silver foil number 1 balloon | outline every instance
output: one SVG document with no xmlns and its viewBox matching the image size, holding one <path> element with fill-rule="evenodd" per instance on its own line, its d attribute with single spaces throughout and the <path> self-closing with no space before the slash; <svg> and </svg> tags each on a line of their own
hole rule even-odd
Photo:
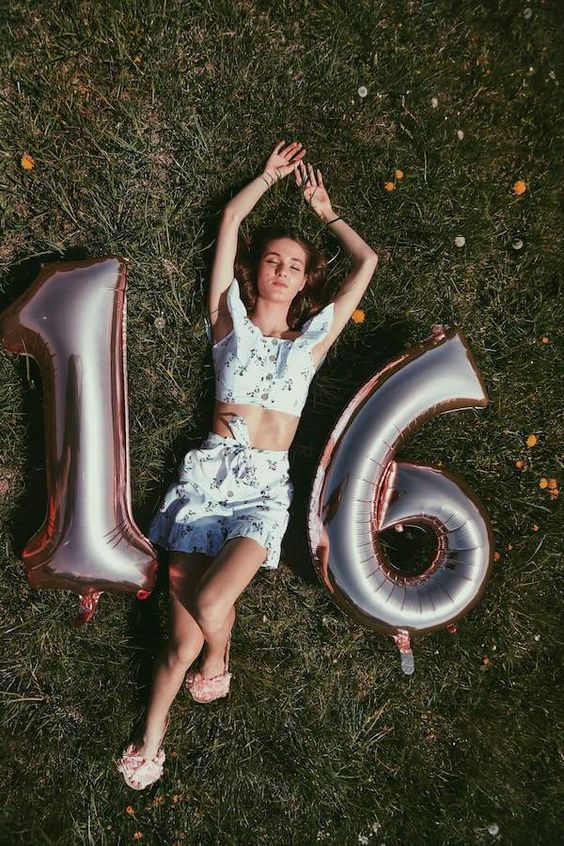
<svg viewBox="0 0 564 846">
<path fill-rule="evenodd" d="M 395 460 L 395 454 L 413 429 L 429 418 L 456 409 L 485 407 L 489 401 L 468 345 L 457 330 L 445 334 L 442 326 L 437 326 L 431 339 L 391 361 L 355 394 L 327 440 L 313 483 L 308 516 L 308 537 L 317 575 L 337 605 L 363 625 L 393 637 L 401 653 L 404 673 L 413 673 L 414 665 L 409 635 L 443 629 L 470 610 L 482 597 L 493 559 L 493 534 L 484 507 L 460 477 L 439 467 Z M 378 534 L 389 528 L 422 523 L 431 528 L 437 539 L 437 554 L 422 574 L 410 577 L 391 565 L 383 550 Z"/>
<path fill-rule="evenodd" d="M 144 599 L 154 587 L 157 565 L 156 551 L 133 522 L 130 503 L 125 327 L 126 305 L 126 265 L 122 258 L 110 257 L 87 261 L 46 264 L 30 288 L 0 316 L 0 339 L 10 352 L 32 356 L 38 363 L 43 381 L 46 459 L 47 503 L 45 521 L 21 553 L 32 587 L 69 589 L 81 595 L 81 622 L 91 618 L 102 590 L 133 592 Z"/>
</svg>

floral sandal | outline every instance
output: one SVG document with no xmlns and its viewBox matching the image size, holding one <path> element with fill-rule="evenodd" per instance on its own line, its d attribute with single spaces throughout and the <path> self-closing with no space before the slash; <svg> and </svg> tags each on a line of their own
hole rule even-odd
<svg viewBox="0 0 564 846">
<path fill-rule="evenodd" d="M 166 723 L 157 754 L 151 759 L 147 759 L 138 754 L 135 742 L 130 743 L 123 752 L 121 757 L 116 763 L 117 770 L 122 774 L 128 786 L 136 790 L 143 790 L 158 780 L 163 775 L 163 766 L 166 756 L 162 744 L 169 722 L 168 714 Z"/>
<path fill-rule="evenodd" d="M 228 637 L 224 655 L 224 668 L 223 672 L 209 678 L 204 678 L 200 672 L 192 672 L 187 675 L 186 680 L 186 687 L 191 694 L 193 699 L 200 703 L 207 703 L 226 696 L 229 692 L 230 682 L 232 675 L 228 670 L 229 662 L 229 656 L 231 637 L 231 633 Z"/>
</svg>

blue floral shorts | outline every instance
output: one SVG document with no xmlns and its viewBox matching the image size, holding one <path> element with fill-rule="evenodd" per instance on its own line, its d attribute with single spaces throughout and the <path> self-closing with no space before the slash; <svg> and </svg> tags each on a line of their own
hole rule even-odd
<svg viewBox="0 0 564 846">
<path fill-rule="evenodd" d="M 151 541 L 166 549 L 186 552 L 199 551 L 215 558 L 226 541 L 237 536 L 253 538 L 266 548 L 266 557 L 261 567 L 274 570 L 278 567 L 282 541 L 289 519 L 289 507 L 293 498 L 294 487 L 289 477 L 288 450 L 274 450 L 252 447 L 245 417 L 233 415 L 229 422 L 234 438 L 222 436 L 211 430 L 199 448 L 189 450 L 179 468 L 179 479 L 169 486 L 151 522 L 148 534 Z"/>
</svg>

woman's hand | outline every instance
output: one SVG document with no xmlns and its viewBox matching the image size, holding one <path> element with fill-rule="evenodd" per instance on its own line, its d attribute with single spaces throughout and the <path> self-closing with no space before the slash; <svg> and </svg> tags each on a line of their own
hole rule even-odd
<svg viewBox="0 0 564 846">
<path fill-rule="evenodd" d="M 322 218 L 327 220 L 334 216 L 334 214 L 329 197 L 324 186 L 321 171 L 317 168 L 317 177 L 310 162 L 306 164 L 308 169 L 301 160 L 295 172 L 296 183 L 299 187 L 305 181 L 304 194 L 304 198 L 311 206 L 314 211 Z"/>
<path fill-rule="evenodd" d="M 267 161 L 263 172 L 266 177 L 269 177 L 270 184 L 286 176 L 296 169 L 306 152 L 305 148 L 301 149 L 303 145 L 299 142 L 294 142 L 287 145 L 283 150 L 284 140 L 275 146 L 275 148 L 269 157 Z"/>
</svg>

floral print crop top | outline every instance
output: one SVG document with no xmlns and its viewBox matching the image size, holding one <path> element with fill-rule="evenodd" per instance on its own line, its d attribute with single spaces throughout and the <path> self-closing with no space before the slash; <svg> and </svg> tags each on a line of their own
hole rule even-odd
<svg viewBox="0 0 564 846">
<path fill-rule="evenodd" d="M 264 336 L 258 327 L 248 318 L 246 308 L 240 296 L 238 280 L 234 277 L 227 293 L 227 304 L 233 323 L 233 329 L 229 334 L 212 346 L 215 375 L 216 399 L 225 402 L 251 404 L 300 416 L 306 401 L 311 381 L 316 371 L 310 350 L 325 337 L 333 321 L 334 305 L 333 300 L 303 324 L 301 335 L 294 340 Z M 205 318 L 207 338 L 212 343 L 211 325 Z"/>
</svg>

